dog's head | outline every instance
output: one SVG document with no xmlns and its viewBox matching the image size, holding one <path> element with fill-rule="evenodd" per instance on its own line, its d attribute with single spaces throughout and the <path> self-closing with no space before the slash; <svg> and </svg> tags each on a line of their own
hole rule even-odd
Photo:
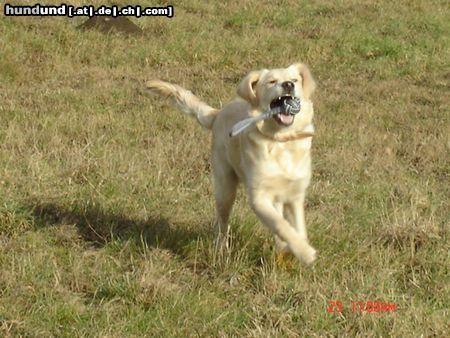
<svg viewBox="0 0 450 338">
<path fill-rule="evenodd" d="M 269 70 L 265 69 L 251 72 L 242 80 L 238 88 L 238 95 L 250 103 L 256 109 L 262 112 L 281 105 L 284 97 L 295 97 L 301 100 L 309 100 L 315 88 L 315 82 L 307 66 L 301 63 L 297 63 L 283 69 L 277 69 Z M 295 116 L 285 112 L 281 112 L 273 117 L 277 124 L 282 127 L 291 126 L 294 122 Z"/>
</svg>

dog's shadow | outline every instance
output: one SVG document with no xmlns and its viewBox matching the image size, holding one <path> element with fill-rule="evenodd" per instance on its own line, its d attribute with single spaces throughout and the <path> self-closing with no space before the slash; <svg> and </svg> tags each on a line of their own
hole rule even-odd
<svg viewBox="0 0 450 338">
<path fill-rule="evenodd" d="M 155 218 L 143 219 L 131 218 L 119 213 L 110 213 L 105 211 L 100 207 L 95 205 L 87 206 L 76 205 L 69 208 L 53 203 L 33 203 L 32 207 L 35 226 L 38 228 L 71 224 L 75 225 L 81 238 L 96 247 L 101 247 L 115 239 L 128 240 L 134 240 L 149 247 L 157 247 L 167 249 L 178 255 L 182 254 L 184 247 L 200 238 L 207 236 L 201 229 L 194 227 L 194 229 L 186 224 L 174 224 L 164 218 Z"/>
</svg>

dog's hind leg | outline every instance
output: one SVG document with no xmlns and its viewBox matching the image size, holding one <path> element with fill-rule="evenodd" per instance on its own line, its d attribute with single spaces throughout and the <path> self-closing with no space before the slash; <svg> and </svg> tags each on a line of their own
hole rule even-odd
<svg viewBox="0 0 450 338">
<path fill-rule="evenodd" d="M 224 240 L 228 241 L 228 223 L 230 214 L 235 200 L 238 183 L 238 179 L 231 167 L 229 167 L 224 163 L 221 165 L 213 168 L 214 174 L 214 189 L 216 208 L 216 218 L 215 225 L 217 236 L 217 242 L 219 243 Z"/>
</svg>

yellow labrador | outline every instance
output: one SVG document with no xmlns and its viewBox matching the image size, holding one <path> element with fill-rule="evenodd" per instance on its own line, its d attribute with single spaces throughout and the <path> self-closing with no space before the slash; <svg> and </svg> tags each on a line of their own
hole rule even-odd
<svg viewBox="0 0 450 338">
<path fill-rule="evenodd" d="M 315 83 L 308 69 L 304 64 L 298 63 L 282 69 L 251 71 L 241 82 L 237 90 L 239 97 L 227 104 L 220 110 L 212 108 L 187 90 L 176 85 L 157 80 L 148 81 L 145 86 L 152 92 L 171 99 L 184 112 L 195 117 L 202 126 L 212 130 L 212 161 L 216 207 L 216 225 L 219 237 L 227 234 L 229 217 L 235 197 L 239 180 L 245 185 L 251 207 L 259 218 L 274 234 L 277 245 L 282 251 L 290 250 L 298 259 L 308 264 L 315 260 L 316 250 L 308 243 L 305 223 L 304 208 L 305 193 L 311 179 L 311 156 L 310 151 L 313 132 L 313 105 L 310 99 L 315 87 Z M 295 116 L 283 111 L 271 117 L 256 123 L 235 137 L 230 136 L 231 129 L 238 122 L 249 117 L 256 116 L 278 105 L 285 97 L 301 99 L 301 110 Z"/>
</svg>

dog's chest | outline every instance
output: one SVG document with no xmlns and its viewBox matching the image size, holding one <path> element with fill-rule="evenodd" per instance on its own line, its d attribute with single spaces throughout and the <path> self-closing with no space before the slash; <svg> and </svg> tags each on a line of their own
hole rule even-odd
<svg viewBox="0 0 450 338">
<path fill-rule="evenodd" d="M 309 148 L 302 147 L 297 144 L 278 143 L 272 143 L 263 148 L 260 148 L 259 156 L 253 159 L 253 174 L 250 175 L 251 179 L 249 183 L 251 187 L 268 193 L 278 200 L 284 200 L 294 198 L 300 194 L 305 190 L 309 183 L 311 172 L 311 164 Z"/>
<path fill-rule="evenodd" d="M 267 149 L 266 157 L 264 155 L 264 160 L 259 163 L 252 186 L 256 188 L 272 195 L 276 200 L 285 201 L 294 198 L 300 194 L 305 190 L 309 183 L 311 172 L 311 162 L 309 149 L 290 149 L 290 147 L 273 147 Z"/>
<path fill-rule="evenodd" d="M 297 144 L 276 144 L 274 145 L 270 145 L 267 149 L 267 153 L 265 167 L 269 176 L 276 177 L 281 179 L 296 180 L 300 179 L 308 175 L 309 167 L 309 150 L 302 147 Z"/>
</svg>

